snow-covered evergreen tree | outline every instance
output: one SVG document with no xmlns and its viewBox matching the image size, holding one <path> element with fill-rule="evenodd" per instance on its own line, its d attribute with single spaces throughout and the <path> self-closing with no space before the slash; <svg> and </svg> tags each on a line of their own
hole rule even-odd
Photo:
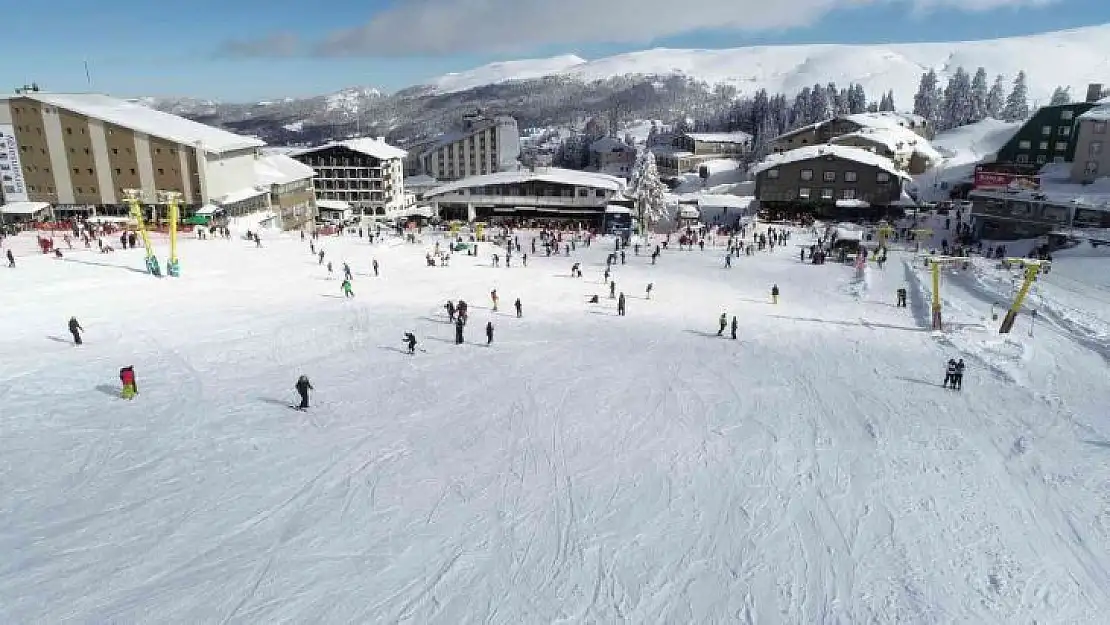
<svg viewBox="0 0 1110 625">
<path fill-rule="evenodd" d="M 986 71 L 984 67 L 978 67 L 971 83 L 971 113 L 970 122 L 976 122 L 988 117 L 987 106 L 989 88 Z"/>
<path fill-rule="evenodd" d="M 936 127 L 941 116 L 941 93 L 939 89 L 936 71 L 931 69 L 922 75 L 917 93 L 915 95 L 913 112 L 923 117 Z"/>
<path fill-rule="evenodd" d="M 958 67 L 956 71 L 950 78 L 945 89 L 942 114 L 939 129 L 955 128 L 971 122 L 973 113 L 971 79 L 963 67 Z"/>
<path fill-rule="evenodd" d="M 800 127 L 810 123 L 812 116 L 810 109 L 811 96 L 809 87 L 805 87 L 796 95 L 791 109 L 790 118 L 791 118 L 790 125 L 791 129 Z"/>
<path fill-rule="evenodd" d="M 850 86 L 848 93 L 848 112 L 852 114 L 861 113 L 867 111 L 867 97 L 862 85 L 857 83 Z"/>
<path fill-rule="evenodd" d="M 810 120 L 806 123 L 813 123 L 828 119 L 834 116 L 833 104 L 829 100 L 827 89 L 819 84 L 816 84 L 810 92 Z"/>
<path fill-rule="evenodd" d="M 986 116 L 1001 120 L 1005 104 L 1005 100 L 1004 79 L 1002 75 L 997 75 L 995 80 L 988 93 L 986 103 Z"/>
<path fill-rule="evenodd" d="M 1002 115 L 1003 119 L 1007 121 L 1022 121 L 1028 118 L 1030 114 L 1030 108 L 1028 100 L 1028 96 L 1025 72 L 1023 70 L 1018 73 L 1013 82 L 1011 92 L 1007 97 L 1005 106 Z"/>
<path fill-rule="evenodd" d="M 635 200 L 641 228 L 648 229 L 653 225 L 667 217 L 666 188 L 659 176 L 654 156 L 651 150 L 640 150 L 633 170 L 628 194 Z"/>
<path fill-rule="evenodd" d="M 880 100 L 878 107 L 878 111 L 885 111 L 894 112 L 896 109 L 893 90 L 889 90 L 886 94 L 884 94 Z"/>
<path fill-rule="evenodd" d="M 1070 87 L 1057 86 L 1052 95 L 1049 104 L 1053 106 L 1058 105 L 1062 105 L 1071 103 Z"/>
</svg>

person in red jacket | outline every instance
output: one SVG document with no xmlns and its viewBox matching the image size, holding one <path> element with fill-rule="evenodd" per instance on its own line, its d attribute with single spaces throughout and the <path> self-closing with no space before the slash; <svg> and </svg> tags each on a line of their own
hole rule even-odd
<svg viewBox="0 0 1110 625">
<path fill-rule="evenodd" d="M 132 399 L 137 393 L 137 387 L 136 378 L 133 366 L 128 366 L 120 369 L 120 379 L 122 386 L 121 396 L 125 399 Z"/>
</svg>

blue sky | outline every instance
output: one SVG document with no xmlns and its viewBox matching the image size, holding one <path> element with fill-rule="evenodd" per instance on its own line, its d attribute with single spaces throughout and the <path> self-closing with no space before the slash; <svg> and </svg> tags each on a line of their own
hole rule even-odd
<svg viewBox="0 0 1110 625">
<path fill-rule="evenodd" d="M 86 91 L 84 60 L 89 62 L 93 90 L 120 95 L 183 95 L 237 101 L 320 94 L 352 86 L 376 86 L 391 91 L 443 73 L 468 69 L 491 61 L 571 53 L 590 58 L 655 46 L 717 48 L 780 43 L 869 43 L 982 39 L 1047 31 L 1110 22 L 1110 0 L 793 0 L 777 3 L 764 0 L 698 0 L 699 12 L 665 13 L 667 7 L 684 5 L 670 0 L 334 0 L 314 4 L 291 0 L 195 0 L 185 5 L 187 12 L 148 0 L 57 0 L 37 3 L 3 0 L 7 49 L 35 51 L 24 59 L 9 55 L 0 66 L 0 88 L 5 91 L 33 80 L 51 91 Z M 808 6 L 847 6 L 822 13 Z"/>
</svg>

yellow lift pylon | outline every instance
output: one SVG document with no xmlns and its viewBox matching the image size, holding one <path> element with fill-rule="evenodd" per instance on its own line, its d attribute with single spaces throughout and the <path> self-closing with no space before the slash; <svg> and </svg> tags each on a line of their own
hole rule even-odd
<svg viewBox="0 0 1110 625">
<path fill-rule="evenodd" d="M 181 193 L 174 191 L 159 191 L 158 196 L 159 202 L 167 204 L 168 208 L 170 255 L 166 265 L 166 270 L 168 275 L 174 277 L 180 277 L 180 272 L 179 261 L 177 253 L 177 247 L 179 211 L 180 200 L 183 197 Z"/>
<path fill-rule="evenodd" d="M 141 189 L 123 189 L 125 202 L 131 207 L 131 216 L 136 222 L 139 233 L 143 241 L 146 252 L 146 257 L 145 262 L 149 273 L 157 277 L 161 277 L 161 271 L 160 266 L 154 252 L 146 227 L 142 207 L 142 201 L 143 193 Z"/>
<path fill-rule="evenodd" d="M 1007 258 L 1006 262 L 1014 264 L 1020 264 L 1024 266 L 1024 280 L 999 329 L 999 334 L 1006 334 L 1011 331 L 1024 301 L 1031 287 L 1044 268 L 1051 265 L 1050 261 L 1019 258 Z"/>
<path fill-rule="evenodd" d="M 925 263 L 931 268 L 932 301 L 931 305 L 932 315 L 932 328 L 939 331 L 943 331 L 942 314 L 941 281 L 941 267 L 961 264 L 968 261 L 968 257 L 959 257 L 930 255 L 924 257 Z"/>
</svg>

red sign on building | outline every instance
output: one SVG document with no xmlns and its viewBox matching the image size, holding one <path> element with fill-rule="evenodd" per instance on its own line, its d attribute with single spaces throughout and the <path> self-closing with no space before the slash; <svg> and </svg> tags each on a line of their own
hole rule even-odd
<svg viewBox="0 0 1110 625">
<path fill-rule="evenodd" d="M 1040 176 L 1035 174 L 1024 174 L 989 170 L 979 164 L 975 169 L 974 178 L 974 188 L 1010 188 L 1036 190 L 1040 188 Z"/>
</svg>

